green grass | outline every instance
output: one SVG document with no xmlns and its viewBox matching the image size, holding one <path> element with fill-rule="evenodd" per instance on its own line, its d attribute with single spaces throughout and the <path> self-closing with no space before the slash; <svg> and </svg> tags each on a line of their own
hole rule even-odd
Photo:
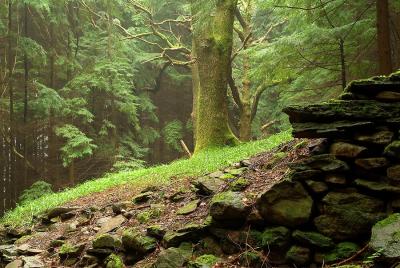
<svg viewBox="0 0 400 268">
<path fill-rule="evenodd" d="M 162 165 L 134 171 L 128 172 L 109 174 L 102 178 L 88 181 L 70 189 L 67 189 L 61 192 L 47 195 L 33 201 L 26 205 L 20 206 L 9 212 L 0 220 L 0 224 L 8 224 L 14 226 L 18 226 L 30 223 L 33 216 L 38 215 L 46 211 L 47 209 L 62 205 L 69 201 L 124 184 L 130 184 L 135 187 L 139 188 L 151 185 L 160 185 L 168 183 L 172 177 L 197 176 L 212 172 L 258 153 L 269 150 L 288 140 L 292 139 L 290 132 L 282 132 L 282 133 L 274 135 L 264 140 L 246 143 L 234 147 L 230 147 L 211 150 L 200 153 L 190 159 L 182 160 L 178 160 L 167 165 Z"/>
</svg>

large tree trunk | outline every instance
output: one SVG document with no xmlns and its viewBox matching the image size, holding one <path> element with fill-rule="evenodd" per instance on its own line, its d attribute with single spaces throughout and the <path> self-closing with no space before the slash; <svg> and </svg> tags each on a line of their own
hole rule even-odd
<svg viewBox="0 0 400 268">
<path fill-rule="evenodd" d="M 227 91 L 228 73 L 230 65 L 230 59 L 232 51 L 233 39 L 233 32 L 234 12 L 237 4 L 237 0 L 218 0 L 213 3 L 207 0 L 192 0 L 192 10 L 194 21 L 194 25 L 193 40 L 195 44 L 195 51 L 199 83 L 196 96 L 196 140 L 195 153 L 207 148 L 236 144 L 238 141 L 228 126 Z M 206 8 L 211 5 L 212 15 Z"/>
<path fill-rule="evenodd" d="M 378 39 L 379 61 L 379 68 L 380 74 L 385 75 L 390 74 L 393 70 L 391 52 L 391 47 L 389 19 L 390 14 L 389 13 L 389 7 L 388 0 L 377 0 L 377 23 Z"/>
</svg>

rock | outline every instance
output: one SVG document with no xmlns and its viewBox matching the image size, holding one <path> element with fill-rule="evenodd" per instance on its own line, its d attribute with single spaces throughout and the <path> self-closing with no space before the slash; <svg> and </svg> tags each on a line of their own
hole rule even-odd
<svg viewBox="0 0 400 268">
<path fill-rule="evenodd" d="M 219 243 L 212 237 L 205 237 L 204 239 L 200 240 L 198 244 L 197 243 L 196 248 L 195 250 L 197 254 L 211 254 L 217 256 L 222 256 L 223 254 L 223 252 Z"/>
<path fill-rule="evenodd" d="M 319 264 L 326 263 L 335 263 L 341 260 L 347 259 L 357 253 L 360 249 L 358 245 L 350 242 L 340 242 L 342 243 L 337 244 L 335 248 L 333 250 L 326 253 L 321 253 L 319 252 L 315 254 L 314 261 Z"/>
<path fill-rule="evenodd" d="M 355 192 L 352 188 L 345 191 L 341 192 L 330 192 L 322 199 L 322 214 L 314 219 L 314 224 L 319 232 L 331 238 L 342 240 L 357 238 L 366 235 L 370 232 L 370 228 L 384 215 L 384 201 Z"/>
<path fill-rule="evenodd" d="M 248 217 L 247 218 L 247 224 L 253 226 L 251 227 L 255 227 L 260 228 L 265 226 L 265 223 L 263 218 L 257 209 L 253 209 L 250 213 Z"/>
<path fill-rule="evenodd" d="M 239 224 L 244 223 L 247 217 L 250 212 L 250 207 L 243 201 L 245 200 L 244 196 L 240 193 L 228 191 L 229 192 L 223 192 L 216 195 L 212 198 L 210 205 L 210 214 L 213 219 L 222 222 L 229 222 L 233 223 L 234 222 Z"/>
<path fill-rule="evenodd" d="M 70 258 L 75 258 L 79 257 L 85 248 L 85 244 L 81 243 L 83 244 L 72 245 L 68 243 L 65 243 L 60 249 L 58 254 L 59 254 L 61 260 L 63 261 Z"/>
<path fill-rule="evenodd" d="M 371 133 L 357 134 L 355 136 L 355 140 L 358 141 L 372 144 L 381 145 L 386 145 L 390 144 L 393 139 L 394 135 L 394 133 L 390 131 L 386 130 L 382 130 L 375 132 Z"/>
<path fill-rule="evenodd" d="M 250 160 L 251 159 L 245 159 L 240 162 L 241 166 L 246 167 L 252 166 L 250 165 L 252 164 Z"/>
<path fill-rule="evenodd" d="M 387 91 L 383 91 L 379 93 L 374 97 L 378 100 L 388 102 L 399 102 L 400 100 L 400 92 Z"/>
<path fill-rule="evenodd" d="M 93 248 L 98 249 L 107 248 L 116 250 L 121 248 L 122 246 L 121 240 L 116 236 L 114 235 L 107 234 L 103 234 L 98 236 L 92 241 L 93 247 Z"/>
<path fill-rule="evenodd" d="M 168 248 L 173 247 L 178 247 L 181 243 L 186 242 L 193 242 L 200 239 L 200 238 L 197 233 L 188 231 L 189 232 L 179 232 L 167 231 L 167 232 L 164 237 L 162 242 L 164 246 L 164 247 Z"/>
<path fill-rule="evenodd" d="M 338 157 L 355 158 L 361 155 L 367 151 L 367 148 L 362 146 L 355 145 L 348 143 L 342 142 L 338 142 L 333 144 L 332 144 L 330 149 L 330 153 Z"/>
<path fill-rule="evenodd" d="M 369 244 L 371 248 L 375 251 L 380 253 L 383 258 L 391 260 L 395 260 L 400 258 L 400 214 L 396 213 L 391 215 L 385 219 L 377 223 L 373 226 L 372 231 L 371 240 Z"/>
<path fill-rule="evenodd" d="M 327 192 L 329 188 L 328 187 L 326 183 L 317 181 L 309 180 L 307 180 L 306 183 L 313 193 L 317 194 L 321 194 Z"/>
<path fill-rule="evenodd" d="M 238 192 L 245 190 L 250 184 L 250 183 L 247 179 L 243 178 L 238 178 L 238 179 L 230 183 L 229 188 L 231 191 Z"/>
<path fill-rule="evenodd" d="M 43 250 L 33 248 L 28 244 L 25 244 L 18 246 L 16 249 L 19 255 L 23 255 L 32 256 L 37 255 L 43 253 Z"/>
<path fill-rule="evenodd" d="M 77 207 L 57 207 L 50 209 L 46 214 L 46 215 L 48 219 L 52 219 L 61 216 L 63 214 L 65 214 L 76 210 L 80 208 Z"/>
<path fill-rule="evenodd" d="M 313 205 L 313 201 L 312 199 L 302 185 L 298 182 L 283 181 L 275 185 L 260 196 L 256 205 L 261 215 L 269 223 L 291 227 L 301 226 L 309 221 L 311 214 Z"/>
<path fill-rule="evenodd" d="M 323 172 L 319 170 L 306 170 L 302 171 L 292 171 L 290 175 L 290 179 L 296 181 L 303 181 L 309 179 L 315 179 L 320 178 L 323 176 Z"/>
<path fill-rule="evenodd" d="M 400 182 L 400 165 L 395 165 L 397 166 L 393 166 L 387 169 L 387 177 L 393 182 L 397 184 L 399 184 Z"/>
<path fill-rule="evenodd" d="M 22 268 L 24 264 L 24 262 L 22 260 L 18 259 L 19 260 L 15 260 L 10 263 L 9 263 L 4 267 L 7 268 Z"/>
<path fill-rule="evenodd" d="M 188 203 L 184 206 L 179 209 L 178 208 L 177 215 L 188 215 L 196 211 L 199 204 L 200 204 L 200 200 L 195 200 Z"/>
<path fill-rule="evenodd" d="M 321 123 L 339 121 L 353 121 L 370 122 L 386 123 L 388 119 L 400 117 L 400 106 L 396 103 L 384 103 L 372 100 L 340 101 L 335 100 L 330 102 L 303 106 L 293 106 L 284 109 L 284 112 L 289 115 L 290 122 L 293 123 L 316 122 Z"/>
<path fill-rule="evenodd" d="M 111 218 L 106 219 L 101 225 L 101 227 L 99 231 L 98 232 L 99 236 L 101 234 L 104 234 L 110 232 L 119 227 L 125 222 L 126 222 L 126 218 L 122 215 L 118 215 L 118 216 Z"/>
<path fill-rule="evenodd" d="M 187 267 L 190 268 L 211 268 L 215 266 L 220 260 L 221 259 L 213 255 L 207 254 L 209 255 L 203 255 L 198 257 L 193 261 L 191 261 L 189 262 Z"/>
<path fill-rule="evenodd" d="M 122 239 L 122 243 L 125 249 L 132 250 L 138 252 L 142 254 L 146 254 L 151 252 L 155 250 L 157 245 L 157 240 L 151 237 L 142 235 L 142 234 L 135 229 L 131 228 L 131 229 L 126 230 L 123 232 Z"/>
<path fill-rule="evenodd" d="M 167 197 L 170 201 L 175 202 L 179 202 L 185 199 L 186 195 L 186 192 L 182 190 L 179 190 L 175 192 L 174 193 Z"/>
<path fill-rule="evenodd" d="M 345 176 L 344 175 L 334 174 L 329 174 L 325 177 L 325 181 L 331 184 L 338 185 L 346 185 L 347 181 Z"/>
<path fill-rule="evenodd" d="M 43 262 L 41 261 L 39 257 L 35 256 L 30 256 L 32 257 L 22 257 L 22 259 L 24 263 L 24 268 L 44 268 L 45 266 Z"/>
<path fill-rule="evenodd" d="M 95 256 L 101 259 L 103 259 L 107 257 L 111 254 L 114 253 L 114 249 L 104 248 L 88 248 L 86 252 L 87 254 Z"/>
<path fill-rule="evenodd" d="M 213 178 L 206 176 L 207 177 L 203 177 L 196 179 L 193 183 L 194 187 L 196 188 L 198 194 L 201 195 L 208 196 L 216 194 L 226 183 L 226 182 L 220 179 L 214 178 Z"/>
<path fill-rule="evenodd" d="M 83 256 L 82 256 L 81 260 L 81 264 L 85 266 L 86 267 L 92 267 L 92 265 L 98 265 L 99 261 L 99 260 L 100 259 L 95 256 L 90 255 L 86 254 Z M 98 266 L 93 266 L 96 267 Z"/>
<path fill-rule="evenodd" d="M 165 250 L 161 251 L 156 261 L 152 266 L 152 268 L 172 268 L 183 267 L 189 260 L 192 256 L 192 247 L 190 244 L 184 243 L 178 248 L 174 247 L 169 248 Z"/>
<path fill-rule="evenodd" d="M 310 262 L 311 254 L 311 253 L 310 249 L 304 247 L 296 246 L 292 246 L 289 250 L 286 255 L 286 260 L 291 263 L 293 263 L 296 265 L 304 266 L 305 265 Z"/>
<path fill-rule="evenodd" d="M 359 179 L 355 179 L 355 184 L 360 187 L 371 191 L 383 194 L 400 194 L 400 186 L 397 186 L 391 185 L 387 182 L 383 181 L 371 181 Z"/>
<path fill-rule="evenodd" d="M 142 193 L 133 197 L 132 202 L 135 204 L 141 204 L 146 202 L 150 200 L 153 196 L 153 192 L 146 192 Z"/>
<path fill-rule="evenodd" d="M 166 233 L 166 231 L 162 226 L 158 225 L 153 225 L 148 227 L 147 228 L 147 235 L 161 240 L 164 236 Z"/>
<path fill-rule="evenodd" d="M 349 167 L 346 162 L 339 160 L 334 156 L 329 154 L 325 154 L 321 155 L 317 155 L 306 158 L 307 159 L 288 165 L 296 172 L 307 172 L 309 173 L 315 170 L 318 171 L 327 172 L 331 173 L 348 171 Z"/>
<path fill-rule="evenodd" d="M 126 210 L 128 207 L 130 203 L 128 202 L 117 202 L 119 203 L 115 203 L 112 205 L 112 209 L 113 213 L 117 214 L 117 215 L 121 214 L 126 211 Z"/>
<path fill-rule="evenodd" d="M 107 257 L 105 261 L 106 265 L 106 268 L 124 268 L 125 266 L 121 257 L 115 254 L 111 254 L 111 255 Z"/>
<path fill-rule="evenodd" d="M 343 136 L 350 132 L 357 131 L 364 128 L 372 127 L 374 124 L 373 122 L 365 121 L 356 122 L 352 121 L 334 121 L 330 123 L 301 122 L 303 123 L 292 123 L 293 131 L 293 136 L 297 138 L 321 138 Z"/>
<path fill-rule="evenodd" d="M 259 247 L 261 244 L 261 233 L 257 231 L 239 230 L 234 230 L 219 228 L 212 227 L 209 232 L 220 240 L 220 246 L 224 253 L 229 254 L 234 254 L 240 251 L 241 248 L 245 246 L 248 247 Z"/>
<path fill-rule="evenodd" d="M 366 170 L 371 170 L 376 169 L 383 168 L 389 165 L 389 161 L 385 158 L 383 157 L 379 157 L 377 158 L 370 158 L 356 159 L 355 162 L 356 165 Z"/>
<path fill-rule="evenodd" d="M 283 227 L 278 227 L 270 228 L 266 229 L 261 235 L 261 244 L 262 248 L 267 249 L 275 250 L 278 249 L 283 249 L 287 247 L 289 245 L 291 236 L 290 231 L 290 230 L 285 227 L 281 226 Z"/>
<path fill-rule="evenodd" d="M 220 171 L 218 171 L 208 174 L 208 177 L 215 178 L 219 178 L 225 174 L 225 172 L 218 170 Z"/>
<path fill-rule="evenodd" d="M 292 236 L 294 240 L 298 242 L 298 243 L 306 246 L 310 246 L 319 248 L 324 249 L 329 249 L 334 247 L 335 245 L 331 238 L 325 236 L 319 233 L 315 232 L 306 232 L 298 230 L 297 230 L 293 232 Z"/>
<path fill-rule="evenodd" d="M 14 245 L 0 245 L 0 256 L 7 256 L 11 257 L 12 256 L 16 256 L 18 255 L 16 246 Z"/>
<path fill-rule="evenodd" d="M 240 256 L 239 260 L 239 264 L 244 267 L 260 268 L 265 266 L 263 258 L 261 253 L 254 251 L 244 251 Z"/>
<path fill-rule="evenodd" d="M 400 140 L 396 140 L 391 143 L 385 148 L 384 153 L 386 156 L 395 158 L 400 159 Z"/>
</svg>

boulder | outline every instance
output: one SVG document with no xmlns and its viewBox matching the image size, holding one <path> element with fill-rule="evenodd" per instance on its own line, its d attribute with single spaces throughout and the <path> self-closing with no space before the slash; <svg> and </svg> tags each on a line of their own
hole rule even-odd
<svg viewBox="0 0 400 268">
<path fill-rule="evenodd" d="M 95 238 L 92 242 L 93 248 L 98 249 L 106 248 L 110 249 L 114 249 L 116 250 L 121 248 L 122 246 L 121 240 L 116 236 L 114 235 L 107 234 L 103 234 L 96 237 Z"/>
<path fill-rule="evenodd" d="M 396 213 L 391 215 L 385 219 L 375 224 L 372 229 L 372 233 L 371 237 L 370 246 L 373 250 L 380 253 L 382 257 L 388 259 L 395 260 L 400 258 L 400 214 Z"/>
<path fill-rule="evenodd" d="M 6 265 L 5 264 L 5 268 L 22 268 L 24 264 L 23 260 L 17 259 L 19 260 L 15 260 L 11 262 Z"/>
<path fill-rule="evenodd" d="M 345 175 L 335 174 L 328 174 L 327 176 L 326 174 L 325 181 L 328 183 L 335 185 L 346 185 L 347 181 L 346 177 Z"/>
<path fill-rule="evenodd" d="M 292 236 L 294 240 L 300 244 L 307 246 L 310 246 L 322 249 L 329 249 L 334 247 L 335 245 L 332 239 L 321 234 L 316 232 L 308 232 L 297 230 L 293 232 Z"/>
<path fill-rule="evenodd" d="M 200 239 L 200 238 L 197 233 L 188 231 L 189 232 L 181 232 L 167 231 L 167 232 L 163 238 L 162 242 L 164 247 L 167 248 L 174 247 L 178 247 L 181 243 L 186 242 L 194 242 Z"/>
<path fill-rule="evenodd" d="M 364 189 L 366 189 L 370 191 L 382 194 L 400 194 L 400 186 L 391 185 L 391 184 L 385 181 L 373 181 L 358 179 L 356 179 L 355 182 L 356 185 Z"/>
<path fill-rule="evenodd" d="M 140 232 L 133 228 L 124 231 L 122 237 L 122 243 L 125 249 L 132 250 L 139 253 L 144 254 L 150 253 L 151 252 L 155 250 L 157 245 L 157 240 L 154 238 L 147 236 L 141 234 Z"/>
<path fill-rule="evenodd" d="M 383 157 L 378 157 L 376 158 L 368 158 L 356 159 L 355 162 L 356 165 L 366 170 L 372 170 L 376 169 L 383 168 L 389 165 L 390 162 L 385 158 Z"/>
<path fill-rule="evenodd" d="M 100 225 L 101 226 L 98 232 L 99 236 L 101 234 L 104 234 L 110 232 L 119 227 L 125 222 L 126 222 L 126 218 L 122 215 L 118 215 L 118 216 L 111 218 L 105 218 L 104 221 L 101 222 Z"/>
<path fill-rule="evenodd" d="M 310 262 L 311 258 L 311 253 L 310 249 L 304 247 L 298 246 L 294 245 L 296 246 L 292 246 L 286 254 L 286 260 L 289 262 L 299 266 L 303 266 Z"/>
<path fill-rule="evenodd" d="M 353 158 L 355 158 L 359 156 L 367 151 L 367 148 L 365 147 L 352 144 L 343 142 L 337 142 L 333 144 L 332 144 L 330 149 L 330 153 L 338 157 Z"/>
<path fill-rule="evenodd" d="M 290 227 L 294 227 L 302 225 L 308 222 L 312 212 L 313 200 L 309 195 L 302 185 L 298 182 L 283 181 L 275 185 L 260 196 L 257 201 L 256 205 L 262 217 L 268 222 L 274 224 Z"/>
<path fill-rule="evenodd" d="M 216 194 L 226 183 L 225 181 L 217 178 L 213 178 L 206 176 L 205 177 L 201 177 L 192 182 L 194 183 L 193 184 L 196 189 L 197 193 L 200 195 L 208 196 Z"/>
<path fill-rule="evenodd" d="M 229 192 L 223 192 L 216 195 L 212 198 L 210 205 L 210 214 L 213 219 L 218 221 L 225 222 L 235 222 L 242 223 L 246 221 L 246 219 L 250 212 L 250 206 L 244 203 L 245 197 L 241 193 L 228 191 Z"/>
<path fill-rule="evenodd" d="M 198 254 L 211 254 L 217 256 L 221 256 L 224 254 L 220 245 L 213 237 L 209 236 L 208 236 L 198 242 L 195 249 L 197 255 Z"/>
<path fill-rule="evenodd" d="M 50 219 L 58 217 L 62 215 L 63 214 L 71 212 L 76 210 L 80 208 L 76 207 L 56 207 L 47 211 L 46 215 L 48 219 Z"/>
<path fill-rule="evenodd" d="M 157 260 L 153 263 L 152 268 L 172 268 L 183 267 L 189 260 L 192 256 L 192 248 L 191 244 L 186 243 L 182 243 L 179 248 L 175 247 L 172 247 L 165 250 L 162 250 L 158 256 Z"/>
<path fill-rule="evenodd" d="M 361 194 L 351 189 L 346 189 L 345 191 L 339 192 L 330 192 L 322 200 L 321 215 L 314 219 L 314 224 L 319 232 L 333 239 L 342 240 L 357 238 L 361 236 L 366 235 L 370 232 L 370 228 L 384 215 L 384 203 L 382 200 Z"/>
<path fill-rule="evenodd" d="M 78 258 L 81 254 L 85 248 L 85 244 L 81 243 L 83 244 L 72 245 L 68 243 L 65 243 L 59 250 L 59 256 L 62 261 L 72 258 Z"/>
</svg>

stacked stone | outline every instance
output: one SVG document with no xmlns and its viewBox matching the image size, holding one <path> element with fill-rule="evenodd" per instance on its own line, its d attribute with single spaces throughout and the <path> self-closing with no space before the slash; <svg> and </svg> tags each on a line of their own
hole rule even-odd
<svg viewBox="0 0 400 268">
<path fill-rule="evenodd" d="M 261 196 L 257 203 L 257 207 L 264 220 L 271 226 L 271 230 L 282 228 L 284 234 L 277 238 L 284 242 L 270 248 L 271 252 L 285 253 L 287 262 L 292 262 L 299 266 L 307 267 L 313 263 L 319 264 L 333 262 L 349 257 L 369 242 L 372 226 L 389 215 L 400 211 L 400 72 L 389 77 L 380 77 L 351 83 L 340 99 L 321 104 L 290 107 L 284 110 L 289 116 L 293 129 L 294 136 L 300 138 L 322 138 L 321 144 L 313 149 L 313 155 L 300 162 L 291 165 L 292 172 L 289 179 L 277 184 Z"/>
</svg>

